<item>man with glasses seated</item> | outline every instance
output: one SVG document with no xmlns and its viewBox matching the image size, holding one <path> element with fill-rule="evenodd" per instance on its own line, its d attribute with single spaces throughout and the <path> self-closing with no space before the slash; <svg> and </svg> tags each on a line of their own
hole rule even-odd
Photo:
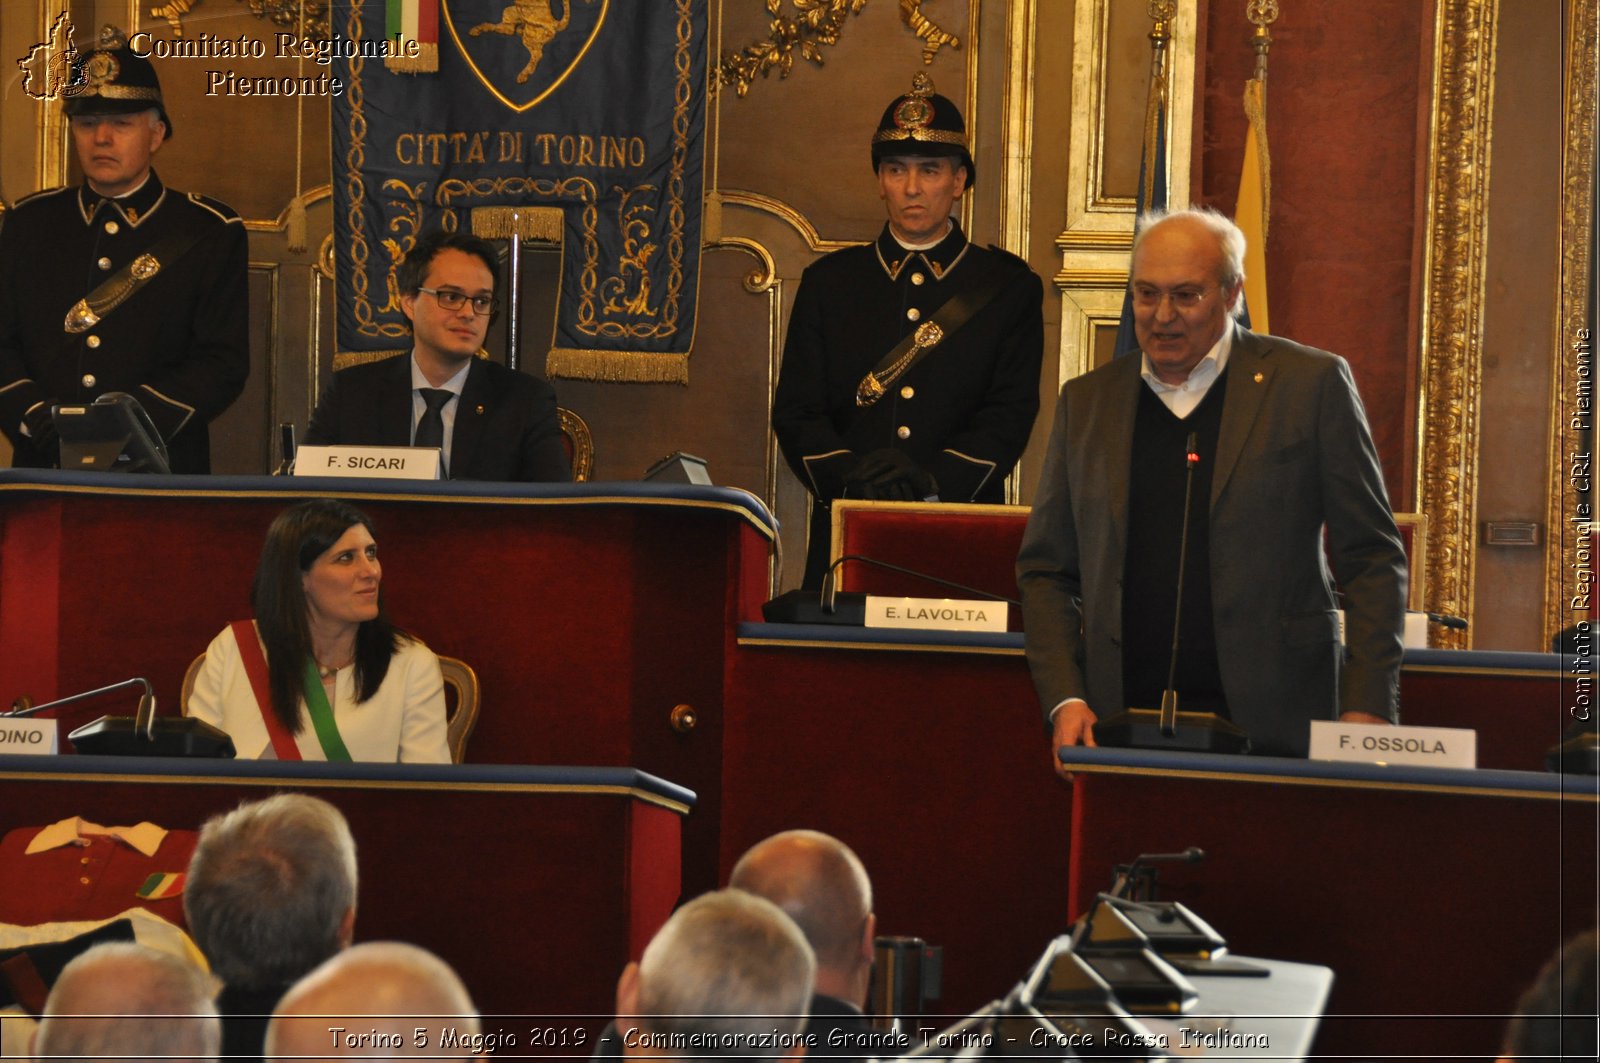
<svg viewBox="0 0 1600 1063">
<path fill-rule="evenodd" d="M 1051 752 L 1064 745 L 1095 744 L 1092 726 L 1101 715 L 1160 705 L 1172 650 L 1180 543 L 1187 548 L 1176 682 L 1180 709 L 1222 714 L 1247 731 L 1258 754 L 1305 756 L 1311 718 L 1392 723 L 1397 707 L 1406 563 L 1362 404 L 1345 359 L 1237 326 L 1243 282 L 1244 235 L 1214 210 L 1184 210 L 1144 217 L 1132 251 L 1131 291 L 1140 357 L 1129 355 L 1066 383 L 1058 404 L 1050 444 L 1018 562 L 1030 670 L 1053 736 Z M 1342 649 L 1323 543 L 1341 592 L 1346 624 Z M 1192 510 L 1185 532 L 1185 492 L 1192 489 Z"/>
<path fill-rule="evenodd" d="M 307 444 L 434 446 L 442 450 L 442 476 L 457 479 L 538 482 L 568 481 L 572 477 L 561 439 L 555 392 L 548 383 L 478 356 L 497 307 L 498 264 L 493 245 L 467 234 L 436 231 L 421 238 L 395 272 L 402 310 L 411 322 L 414 342 L 410 358 L 394 357 L 337 371 L 314 413 L 304 438 Z"/>
</svg>

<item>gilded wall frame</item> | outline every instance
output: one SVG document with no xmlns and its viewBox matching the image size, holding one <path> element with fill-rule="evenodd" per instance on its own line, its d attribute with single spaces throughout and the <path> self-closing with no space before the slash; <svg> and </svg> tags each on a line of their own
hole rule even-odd
<svg viewBox="0 0 1600 1063">
<path fill-rule="evenodd" d="M 1427 518 L 1426 600 L 1428 610 L 1472 619 L 1479 433 L 1479 391 L 1482 374 L 1490 154 L 1498 0 L 1437 0 L 1420 311 L 1421 341 L 1418 396 L 1417 498 Z M 1456 632 L 1434 635 L 1435 646 L 1463 649 L 1470 640 Z"/>
<path fill-rule="evenodd" d="M 1055 240 L 1063 261 L 1053 281 L 1063 296 L 1057 385 L 1093 368 L 1095 330 L 1117 327 L 1133 237 L 1135 198 L 1110 194 L 1105 187 L 1104 147 L 1106 138 L 1108 61 L 1112 0 L 1077 0 L 1073 41 L 1072 119 L 1069 136 L 1068 189 L 1064 228 Z M 1170 202 L 1188 203 L 1190 195 L 1192 136 L 1195 100 L 1198 0 L 1180 0 L 1173 23 L 1167 58 L 1170 89 L 1167 176 Z"/>
<path fill-rule="evenodd" d="M 1563 138 L 1559 279 L 1556 331 L 1561 347 L 1552 362 L 1550 444 L 1551 487 L 1546 518 L 1544 640 L 1589 613 L 1582 600 L 1584 590 L 1593 588 L 1594 558 L 1580 548 L 1584 526 L 1593 526 L 1597 515 L 1579 511 L 1579 490 L 1596 475 L 1593 460 L 1594 336 L 1584 337 L 1590 293 L 1594 290 L 1593 199 L 1595 185 L 1597 68 L 1600 64 L 1600 42 L 1597 38 L 1600 4 L 1597 0 L 1567 0 L 1564 49 Z M 1578 427 L 1579 369 L 1587 370 L 1589 409 L 1587 437 Z M 1589 491 L 1590 506 L 1600 493 Z"/>
</svg>

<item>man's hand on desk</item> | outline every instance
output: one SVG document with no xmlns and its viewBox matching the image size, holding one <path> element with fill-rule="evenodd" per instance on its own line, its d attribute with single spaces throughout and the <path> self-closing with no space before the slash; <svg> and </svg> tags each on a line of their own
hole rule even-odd
<svg viewBox="0 0 1600 1063">
<path fill-rule="evenodd" d="M 1055 754 L 1061 746 L 1082 746 L 1093 747 L 1097 745 L 1092 729 L 1097 718 L 1084 700 L 1075 698 L 1066 701 L 1055 711 L 1051 757 L 1056 772 L 1064 778 L 1071 779 L 1071 774 Z"/>
<path fill-rule="evenodd" d="M 1345 711 L 1339 717 L 1339 722 L 1358 724 L 1385 725 L 1392 725 L 1393 721 L 1385 717 L 1358 711 Z"/>
</svg>

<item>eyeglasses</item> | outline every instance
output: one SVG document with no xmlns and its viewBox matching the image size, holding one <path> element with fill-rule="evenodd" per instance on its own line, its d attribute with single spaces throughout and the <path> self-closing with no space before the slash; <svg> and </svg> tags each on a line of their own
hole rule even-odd
<svg viewBox="0 0 1600 1063">
<path fill-rule="evenodd" d="M 460 310 L 470 300 L 474 313 L 480 316 L 486 316 L 492 313 L 496 306 L 495 296 L 482 294 L 469 297 L 463 292 L 453 289 L 432 289 L 418 286 L 417 291 L 431 295 L 436 299 L 441 309 L 448 311 Z"/>
<path fill-rule="evenodd" d="M 1207 289 L 1185 287 L 1169 290 L 1164 290 L 1150 285 L 1134 284 L 1131 288 L 1132 298 L 1135 305 L 1147 309 L 1158 308 L 1164 299 L 1170 299 L 1174 308 L 1181 312 L 1193 311 L 1201 306 L 1209 294 Z"/>
</svg>

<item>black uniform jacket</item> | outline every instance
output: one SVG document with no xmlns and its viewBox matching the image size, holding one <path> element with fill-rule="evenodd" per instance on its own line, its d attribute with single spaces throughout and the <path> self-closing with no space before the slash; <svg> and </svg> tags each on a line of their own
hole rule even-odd
<svg viewBox="0 0 1600 1063">
<path fill-rule="evenodd" d="M 829 501 L 843 495 L 844 478 L 860 457 L 884 447 L 900 450 L 936 478 L 941 502 L 1002 502 L 1004 480 L 1024 450 L 1038 410 L 1043 338 L 1041 281 L 1022 259 L 1000 250 L 970 244 L 958 225 L 934 249 L 906 252 L 885 228 L 875 243 L 828 254 L 804 272 L 790 320 L 773 409 L 773 426 L 786 461 L 814 496 L 808 573 L 827 552 Z M 986 305 L 899 378 L 875 405 L 862 409 L 854 402 L 858 385 L 879 360 L 954 295 L 977 285 L 994 268 L 1004 271 L 1006 282 Z"/>
<path fill-rule="evenodd" d="M 563 482 L 571 480 L 570 466 L 562 444 L 555 392 L 547 382 L 482 358 L 474 358 L 455 415 L 448 474 L 454 479 L 537 482 Z M 408 446 L 412 430 L 411 356 L 407 354 L 337 371 L 316 409 L 305 435 L 305 443 L 322 444 Z"/>
<path fill-rule="evenodd" d="M 14 464 L 22 468 L 54 466 L 57 455 L 41 453 L 20 430 L 24 415 L 38 403 L 87 403 L 107 392 L 128 392 L 142 404 L 168 445 L 172 471 L 201 474 L 210 470 L 208 424 L 240 395 L 249 372 L 247 317 L 247 237 L 242 221 L 228 207 L 207 197 L 166 188 L 153 171 L 142 188 L 121 199 L 104 199 L 85 186 L 48 190 L 21 200 L 0 225 L 0 427 L 15 447 Z M 156 275 L 87 331 L 66 331 L 67 311 L 110 277 L 174 233 L 194 241 L 172 261 L 160 261 Z"/>
</svg>

